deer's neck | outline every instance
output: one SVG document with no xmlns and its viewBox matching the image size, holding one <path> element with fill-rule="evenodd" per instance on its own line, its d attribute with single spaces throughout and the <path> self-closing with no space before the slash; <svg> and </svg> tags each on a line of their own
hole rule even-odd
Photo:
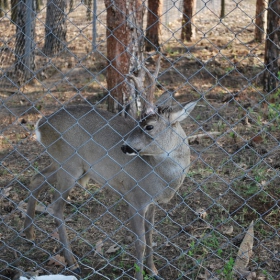
<svg viewBox="0 0 280 280">
<path fill-rule="evenodd" d="M 149 162 L 151 166 L 152 166 L 156 176 L 159 178 L 161 186 L 158 191 L 153 197 L 156 201 L 163 203 L 167 203 L 171 199 L 182 184 L 184 180 L 189 167 L 190 162 L 188 152 L 189 154 L 189 149 L 187 145 L 184 149 L 178 149 L 164 156 L 149 157 Z"/>
<path fill-rule="evenodd" d="M 166 173 L 167 169 L 172 169 L 177 171 L 175 172 L 186 173 L 190 163 L 189 156 L 189 148 L 187 145 L 183 144 L 181 146 L 170 152 L 168 152 L 162 155 L 152 156 L 149 157 L 149 161 L 154 168 L 159 168 L 165 170 L 162 172 Z"/>
</svg>

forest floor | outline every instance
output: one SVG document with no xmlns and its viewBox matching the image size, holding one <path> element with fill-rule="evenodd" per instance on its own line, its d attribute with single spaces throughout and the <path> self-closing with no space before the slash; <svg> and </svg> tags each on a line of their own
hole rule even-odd
<svg viewBox="0 0 280 280">
<path fill-rule="evenodd" d="M 162 50 L 163 56 L 157 92 L 157 97 L 165 90 L 176 90 L 175 98 L 180 102 L 200 99 L 198 106 L 182 125 L 190 138 L 191 156 L 191 167 L 182 187 L 169 204 L 157 206 L 154 240 L 155 262 L 160 274 L 166 279 L 240 279 L 232 271 L 240 244 L 251 222 L 254 221 L 254 241 L 247 268 L 248 272 L 247 279 L 279 279 L 280 230 L 279 223 L 280 210 L 279 147 L 280 134 L 279 101 L 278 95 L 266 96 L 262 89 L 262 77 L 264 70 L 264 44 L 254 42 L 254 25 L 252 20 L 255 10 L 250 2 L 242 1 L 238 4 L 227 5 L 227 16 L 221 21 L 212 11 L 199 12 L 196 19 L 197 37 L 194 42 L 179 42 L 180 20 L 168 23 L 162 30 Z M 0 230 L 0 279 L 12 279 L 18 271 L 37 271 L 41 273 L 67 273 L 53 219 L 44 209 L 51 204 L 52 191 L 42 193 L 39 200 L 44 203 L 38 208 L 35 221 L 37 236 L 34 243 L 27 242 L 22 232 L 30 179 L 34 174 L 48 165 L 50 161 L 43 148 L 35 141 L 34 126 L 39 118 L 54 111 L 62 105 L 91 103 L 106 109 L 106 102 L 99 102 L 106 94 L 106 52 L 105 13 L 100 15 L 98 34 L 98 53 L 92 54 L 91 49 L 92 32 L 90 24 L 84 20 L 85 8 L 79 5 L 69 16 L 68 26 L 67 49 L 63 54 L 51 58 L 36 54 L 36 63 L 38 71 L 36 80 L 18 88 L 12 78 L 12 70 L 15 27 L 9 23 L 7 18 L 0 19 L 0 30 L 6 30 L 1 46 L 0 107 L 0 192 L 1 225 Z M 129 279 L 133 276 L 135 260 L 133 256 L 134 246 L 133 236 L 129 230 L 126 203 L 110 195 L 109 191 L 90 181 L 87 190 L 80 187 L 75 188 L 69 196 L 65 214 L 72 249 L 82 267 L 82 279 Z M 42 49 L 44 30 L 43 24 L 44 14 L 42 10 L 38 15 L 37 26 L 37 48 Z M 153 71 L 155 62 L 149 58 L 147 67 Z M 204 137 L 194 137 L 200 133 Z"/>
</svg>

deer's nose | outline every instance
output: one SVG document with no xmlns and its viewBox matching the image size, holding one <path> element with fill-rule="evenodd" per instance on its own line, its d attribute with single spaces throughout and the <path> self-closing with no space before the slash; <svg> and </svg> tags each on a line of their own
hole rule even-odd
<svg viewBox="0 0 280 280">
<path fill-rule="evenodd" d="M 121 149 L 125 154 L 130 155 L 137 155 L 139 151 L 136 150 L 127 145 L 122 145 Z"/>
</svg>

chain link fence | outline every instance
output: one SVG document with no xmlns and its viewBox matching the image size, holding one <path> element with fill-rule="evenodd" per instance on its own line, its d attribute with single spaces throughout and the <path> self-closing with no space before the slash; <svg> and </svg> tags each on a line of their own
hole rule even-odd
<svg viewBox="0 0 280 280">
<path fill-rule="evenodd" d="M 279 90 L 272 94 L 263 93 L 262 77 L 264 69 L 264 43 L 254 42 L 255 16 L 255 0 L 226 1 L 226 16 L 220 20 L 220 1 L 198 1 L 195 15 L 196 39 L 192 42 L 180 41 L 182 10 L 182 1 L 163 0 L 160 41 L 163 58 L 157 85 L 156 97 L 166 90 L 175 92 L 175 99 L 181 103 L 192 100 L 200 100 L 191 115 L 181 123 L 189 139 L 191 154 L 191 164 L 183 184 L 167 204 L 157 203 L 153 239 L 154 261 L 160 276 L 165 279 L 279 279 L 280 243 L 279 174 L 280 162 L 279 141 L 280 137 Z M 57 194 L 53 185 L 40 194 L 33 223 L 36 231 L 35 241 L 29 241 L 22 230 L 25 217 L 31 178 L 50 164 L 50 154 L 36 141 L 34 133 L 35 125 L 40 117 L 53 113 L 62 106 L 86 104 L 106 110 L 106 9 L 103 1 L 89 2 L 68 1 L 66 17 L 62 19 L 67 28 L 66 41 L 58 55 L 50 56 L 44 51 L 46 34 L 47 1 L 32 6 L 33 1 L 25 0 L 3 6 L 1 1 L 0 36 L 0 131 L 0 191 L 1 224 L 0 229 L 0 279 L 19 279 L 22 275 L 29 279 L 35 275 L 58 274 L 71 275 L 63 255 L 63 247 L 59 238 L 53 214 L 53 199 Z M 75 188 L 68 194 L 64 213 L 66 226 L 73 253 L 82 271 L 80 277 L 84 279 L 132 279 L 137 268 L 135 254 L 135 237 L 131 229 L 127 206 L 122 196 L 113 196 L 111 189 L 90 180 L 86 188 L 77 182 Z M 17 25 L 20 21 L 12 16 L 15 8 L 32 11 L 29 16 L 35 15 L 36 23 L 34 29 L 29 19 L 25 27 Z M 25 83 L 18 83 L 19 74 L 15 75 L 16 69 L 23 72 L 27 64 L 33 77 L 25 77 Z M 18 47 L 22 32 L 30 35 L 21 52 Z M 26 61 L 25 56 L 30 48 L 35 48 L 35 61 Z M 97 12 L 87 21 L 87 13 L 92 10 L 95 6 Z M 151 70 L 154 62 L 151 58 L 147 60 L 147 67 Z M 52 1 L 59 7 L 65 1 Z M 150 279 L 144 271 L 143 279 Z M 32 42 L 32 32 L 37 33 Z"/>
</svg>

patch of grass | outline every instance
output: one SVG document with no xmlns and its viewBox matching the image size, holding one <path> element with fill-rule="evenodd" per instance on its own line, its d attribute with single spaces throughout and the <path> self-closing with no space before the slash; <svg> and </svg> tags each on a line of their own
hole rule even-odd
<svg viewBox="0 0 280 280">
<path fill-rule="evenodd" d="M 3 169 L 1 170 L 0 171 L 0 175 L 3 176 L 8 175 L 8 173 L 7 169 Z"/>
<path fill-rule="evenodd" d="M 217 271 L 218 275 L 219 275 L 225 278 L 222 279 L 230 280 L 234 279 L 234 274 L 233 270 L 234 264 L 235 262 L 233 257 L 230 257 L 229 260 L 227 260 L 223 268 Z"/>
<path fill-rule="evenodd" d="M 279 126 L 280 124 L 280 103 L 279 99 L 280 95 L 280 91 L 279 89 L 276 93 L 272 94 L 271 99 L 274 102 L 270 102 L 268 105 L 268 116 L 267 116 L 269 121 L 274 122 L 275 122 L 275 124 Z"/>
<path fill-rule="evenodd" d="M 1 141 L 2 140 L 0 144 L 5 145 L 11 144 L 10 143 L 10 141 L 8 136 L 4 136 L 6 137 L 1 137 Z"/>
<path fill-rule="evenodd" d="M 274 280 L 274 276 L 273 278 L 266 270 L 262 270 L 262 272 L 266 277 L 268 280 Z"/>
<path fill-rule="evenodd" d="M 220 242 L 221 242 L 219 237 L 217 233 L 215 232 L 214 231 L 211 235 L 207 235 L 207 237 L 205 238 L 203 238 L 202 244 L 209 249 L 214 250 L 218 250 L 220 246 Z"/>
<path fill-rule="evenodd" d="M 226 67 L 225 70 L 226 73 L 229 73 L 233 71 L 234 69 L 234 67 Z"/>
</svg>

